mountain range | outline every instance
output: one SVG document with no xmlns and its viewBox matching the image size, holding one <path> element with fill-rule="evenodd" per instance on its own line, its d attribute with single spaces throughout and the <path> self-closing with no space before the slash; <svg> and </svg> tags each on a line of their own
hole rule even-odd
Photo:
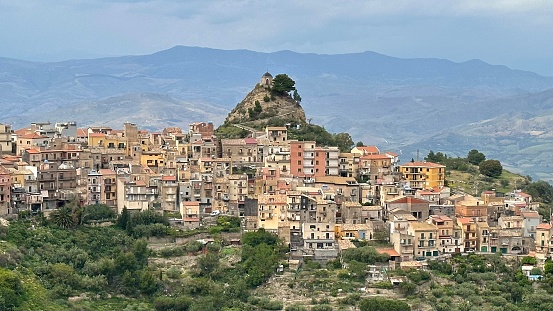
<svg viewBox="0 0 553 311">
<path fill-rule="evenodd" d="M 157 130 L 170 126 L 185 126 L 194 121 L 213 121 L 217 126 L 255 85 L 266 71 L 276 74 L 285 73 L 295 80 L 308 121 L 322 125 L 331 132 L 349 132 L 355 140 L 399 153 L 403 161 L 425 156 L 429 150 L 444 152 L 451 156 L 465 156 L 473 147 L 486 154 L 488 158 L 498 159 L 509 169 L 553 182 L 553 78 L 474 60 L 458 63 L 442 59 L 402 59 L 371 52 L 332 55 L 304 54 L 287 51 L 265 53 L 242 50 L 219 50 L 206 48 L 177 46 L 151 55 L 127 56 L 46 63 L 0 58 L 0 122 L 12 124 L 16 128 L 40 121 L 77 121 L 79 126 L 104 125 L 121 128 L 124 121 L 136 122 L 142 128 Z"/>
</svg>

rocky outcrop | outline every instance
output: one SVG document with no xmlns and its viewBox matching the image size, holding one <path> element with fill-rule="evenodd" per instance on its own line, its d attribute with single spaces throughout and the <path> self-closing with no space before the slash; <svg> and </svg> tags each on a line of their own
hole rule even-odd
<svg viewBox="0 0 553 311">
<path fill-rule="evenodd" d="M 243 124 L 256 127 L 263 125 L 270 124 L 271 120 L 278 119 L 285 120 L 290 123 L 303 124 L 306 120 L 305 113 L 301 105 L 288 94 L 282 95 L 278 95 L 272 94 L 269 88 L 258 83 L 255 88 L 229 113 L 225 121 L 225 125 L 236 124 Z"/>
</svg>

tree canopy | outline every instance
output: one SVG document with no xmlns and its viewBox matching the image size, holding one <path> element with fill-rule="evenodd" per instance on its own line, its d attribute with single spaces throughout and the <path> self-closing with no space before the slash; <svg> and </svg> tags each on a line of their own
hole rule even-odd
<svg viewBox="0 0 553 311">
<path fill-rule="evenodd" d="M 486 157 L 483 153 L 482 153 L 475 149 L 471 149 L 473 150 L 470 150 L 467 156 L 467 158 L 468 162 L 474 165 L 478 165 L 487 158 Z"/>
<path fill-rule="evenodd" d="M 503 168 L 501 164 L 498 160 L 485 160 L 480 163 L 479 168 L 479 172 L 484 175 L 490 177 L 498 177 L 501 175 Z"/>
<path fill-rule="evenodd" d="M 291 91 L 296 89 L 295 88 L 295 81 L 285 74 L 277 74 L 273 80 L 273 85 L 271 89 L 272 92 L 280 95 L 287 94 Z"/>
</svg>

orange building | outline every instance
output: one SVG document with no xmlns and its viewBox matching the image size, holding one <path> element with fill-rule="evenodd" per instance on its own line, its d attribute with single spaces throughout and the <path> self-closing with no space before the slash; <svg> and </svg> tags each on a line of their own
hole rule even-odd
<svg viewBox="0 0 553 311">
<path fill-rule="evenodd" d="M 291 174 L 300 177 L 316 177 L 325 176 L 326 162 L 326 154 L 322 148 L 316 147 L 316 143 L 313 141 L 290 141 L 290 160 Z"/>
<path fill-rule="evenodd" d="M 418 161 L 419 162 L 409 162 L 400 166 L 400 171 L 403 175 L 404 179 L 410 183 L 411 188 L 416 189 L 426 189 L 436 187 L 443 187 L 445 179 L 445 167 L 446 166 L 426 161 L 422 162 Z"/>
</svg>

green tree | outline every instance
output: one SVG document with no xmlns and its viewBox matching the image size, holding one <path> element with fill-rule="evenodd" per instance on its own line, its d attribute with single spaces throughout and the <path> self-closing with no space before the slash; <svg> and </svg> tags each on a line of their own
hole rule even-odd
<svg viewBox="0 0 553 311">
<path fill-rule="evenodd" d="M 541 181 L 533 182 L 529 183 L 524 189 L 524 191 L 532 196 L 533 200 L 544 203 L 553 203 L 553 186 L 547 182 L 540 180 Z"/>
<path fill-rule="evenodd" d="M 50 214 L 50 220 L 56 225 L 62 228 L 69 229 L 67 228 L 72 228 L 75 224 L 75 220 L 73 216 L 72 210 L 68 207 L 64 206 L 54 211 Z"/>
<path fill-rule="evenodd" d="M 127 229 L 130 219 L 130 214 L 128 210 L 125 206 L 117 219 L 116 225 L 124 230 Z"/>
<path fill-rule="evenodd" d="M 364 145 L 365 144 L 361 141 L 359 141 L 356 143 L 356 147 L 363 147 Z"/>
<path fill-rule="evenodd" d="M 477 150 L 475 149 L 471 149 L 473 150 L 470 150 L 467 156 L 467 158 L 468 162 L 474 165 L 479 165 L 480 163 L 486 159 L 485 155 Z"/>
<path fill-rule="evenodd" d="M 403 301 L 386 299 L 384 298 L 377 297 L 375 298 L 366 298 L 361 300 L 358 308 L 362 311 L 410 311 L 411 309 L 409 305 Z"/>
<path fill-rule="evenodd" d="M 271 89 L 272 92 L 276 94 L 281 95 L 288 94 L 290 91 L 295 90 L 295 81 L 285 74 L 277 74 L 273 80 L 273 85 Z"/>
<path fill-rule="evenodd" d="M 334 134 L 333 137 L 334 143 L 333 145 L 338 147 L 340 150 L 340 152 L 350 152 L 354 144 L 354 143 L 349 133 L 347 133 L 343 132 L 343 133 Z"/>
<path fill-rule="evenodd" d="M 25 300 L 27 296 L 22 283 L 20 279 L 18 274 L 9 270 L 0 267 L 0 310 L 12 310 L 17 307 Z"/>
<path fill-rule="evenodd" d="M 219 263 L 220 264 L 218 255 L 214 253 L 208 253 L 204 255 L 199 257 L 196 262 L 196 266 L 198 270 L 198 275 L 202 277 L 205 277 L 212 278 L 214 274 L 219 267 Z"/>
<path fill-rule="evenodd" d="M 424 159 L 429 162 L 436 162 L 436 156 L 433 150 L 430 150 L 428 154 Z"/>
<path fill-rule="evenodd" d="M 103 204 L 94 204 L 92 205 L 88 205 L 84 207 L 83 220 L 84 222 L 102 220 L 112 220 L 115 216 L 115 211 L 107 205 Z"/>
<path fill-rule="evenodd" d="M 297 90 L 294 90 L 293 94 L 293 98 L 296 102 L 300 103 L 302 99 L 300 95 L 298 94 Z"/>
<path fill-rule="evenodd" d="M 480 173 L 486 176 L 491 177 L 499 177 L 502 173 L 503 168 L 501 164 L 498 160 L 485 160 L 480 163 L 479 168 Z"/>
</svg>

